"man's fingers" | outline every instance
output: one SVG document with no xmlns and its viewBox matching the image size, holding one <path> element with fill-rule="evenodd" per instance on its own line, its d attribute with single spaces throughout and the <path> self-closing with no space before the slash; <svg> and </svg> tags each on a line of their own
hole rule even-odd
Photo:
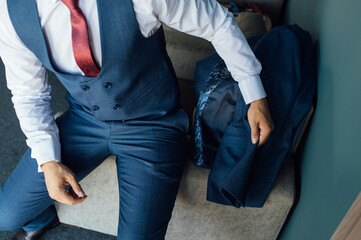
<svg viewBox="0 0 361 240">
<path fill-rule="evenodd" d="M 67 192 L 69 193 L 67 194 L 69 194 L 75 198 L 78 198 L 78 196 L 74 191 L 72 187 L 70 185 L 70 187 Z"/>
<path fill-rule="evenodd" d="M 272 130 L 272 127 L 266 124 L 261 124 L 260 127 L 260 138 L 259 142 L 258 147 L 264 144 L 267 140 Z"/>
<path fill-rule="evenodd" d="M 253 144 L 256 144 L 259 138 L 260 134 L 259 128 L 259 124 L 254 122 L 250 124 L 251 130 L 251 140 Z"/>
<path fill-rule="evenodd" d="M 72 189 L 76 195 L 80 198 L 86 197 L 85 196 L 84 192 L 79 184 L 76 180 L 74 176 L 71 176 L 71 178 L 70 176 L 68 180 L 67 178 L 68 183 L 70 184 Z"/>
<path fill-rule="evenodd" d="M 57 201 L 65 204 L 72 205 L 85 201 L 86 197 L 82 189 L 77 181 L 73 172 L 68 168 L 60 163 L 55 162 L 44 163 L 42 168 L 44 171 L 45 180 L 48 191 L 51 198 Z M 70 185 L 70 192 L 66 192 L 65 186 Z"/>
<path fill-rule="evenodd" d="M 247 114 L 251 129 L 251 135 L 252 141 L 255 145 L 256 142 L 259 137 L 258 147 L 265 143 L 274 127 L 273 124 L 271 115 L 268 108 L 268 104 L 266 98 L 262 98 L 254 101 L 251 104 Z M 258 124 L 253 124 L 256 123 Z"/>
<path fill-rule="evenodd" d="M 61 189 L 59 193 L 59 199 L 56 200 L 58 201 L 65 204 L 70 205 L 74 205 L 79 203 L 85 200 L 87 198 L 85 197 L 82 198 L 74 197 L 70 194 L 64 189 Z"/>
</svg>

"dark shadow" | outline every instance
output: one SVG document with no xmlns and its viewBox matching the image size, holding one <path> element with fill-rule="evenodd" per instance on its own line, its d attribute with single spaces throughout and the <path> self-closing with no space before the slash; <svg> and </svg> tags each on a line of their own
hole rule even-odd
<svg viewBox="0 0 361 240">
<path fill-rule="evenodd" d="M 314 44 L 314 57 L 316 65 L 315 67 L 316 85 L 314 97 L 313 102 L 314 111 L 305 130 L 298 147 L 294 155 L 294 163 L 295 185 L 295 198 L 294 202 L 280 231 L 277 239 L 280 239 L 287 226 L 287 225 L 291 218 L 295 210 L 300 199 L 300 192 L 302 186 L 301 181 L 301 165 L 307 140 L 309 135 L 312 123 L 317 107 L 317 103 L 318 95 L 317 97 L 318 89 L 317 78 L 318 74 L 319 64 L 319 42 L 317 39 Z"/>
</svg>

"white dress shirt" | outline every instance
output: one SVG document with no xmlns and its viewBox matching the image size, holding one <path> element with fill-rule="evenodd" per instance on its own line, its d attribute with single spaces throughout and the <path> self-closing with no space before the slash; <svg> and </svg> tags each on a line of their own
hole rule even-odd
<svg viewBox="0 0 361 240">
<path fill-rule="evenodd" d="M 217 52 L 224 60 L 234 79 L 238 82 L 242 94 L 247 104 L 258 99 L 266 97 L 259 75 L 261 70 L 261 65 L 252 52 L 244 36 L 234 20 L 232 15 L 229 11 L 214 0 L 133 0 L 134 11 L 142 34 L 146 37 L 151 36 L 164 23 L 170 27 L 185 33 L 203 38 L 211 42 Z M 31 156 L 37 160 L 38 165 L 54 160 L 61 162 L 58 128 L 54 120 L 49 100 L 51 88 L 48 82 L 46 70 L 42 64 L 28 48 L 21 41 L 15 31 L 10 20 L 7 8 L 7 0 L 0 0 L 0 55 L 5 65 L 7 84 L 13 95 L 12 101 L 23 132 L 27 138 L 26 143 L 32 150 Z M 77 74 L 83 74 L 77 65 L 72 50 L 70 13 L 67 7 L 59 0 L 36 0 L 41 25 L 51 54 L 50 57 L 52 62 L 60 71 Z M 87 20 L 92 50 L 98 66 L 102 66 L 98 16 L 96 0 L 79 0 L 79 6 Z"/>
</svg>

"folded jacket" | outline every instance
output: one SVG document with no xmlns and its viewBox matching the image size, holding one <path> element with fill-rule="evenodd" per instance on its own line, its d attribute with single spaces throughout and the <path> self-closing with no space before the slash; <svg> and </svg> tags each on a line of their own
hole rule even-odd
<svg viewBox="0 0 361 240">
<path fill-rule="evenodd" d="M 247 113 L 249 106 L 245 104 L 237 83 L 231 76 L 223 60 L 215 53 L 197 63 L 194 81 L 194 96 L 197 103 L 190 146 L 192 162 L 198 166 L 211 169 L 208 177 L 207 190 L 207 200 L 216 203 L 238 207 L 262 207 L 270 192 L 284 163 L 291 158 L 294 147 L 310 110 L 314 96 L 316 82 L 312 40 L 309 34 L 296 25 L 285 25 L 256 36 L 248 40 L 250 46 L 262 65 L 261 79 L 267 95 L 267 99 L 274 124 L 274 128 L 265 144 L 258 148 L 251 141 L 251 130 L 247 118 Z"/>
</svg>

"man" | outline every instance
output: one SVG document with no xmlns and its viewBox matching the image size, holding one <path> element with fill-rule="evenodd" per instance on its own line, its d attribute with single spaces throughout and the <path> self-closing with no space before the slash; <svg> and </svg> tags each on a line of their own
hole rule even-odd
<svg viewBox="0 0 361 240">
<path fill-rule="evenodd" d="M 113 1 L 97 0 L 0 0 L 0 55 L 6 68 L 7 84 L 13 95 L 12 100 L 22 129 L 27 138 L 29 148 L 12 174 L 0 190 L 0 230 L 21 229 L 13 239 L 38 239 L 44 232 L 59 224 L 53 204 L 54 200 L 71 205 L 84 201 L 87 197 L 78 182 L 94 169 L 110 154 L 116 155 L 120 200 L 118 239 L 164 239 L 181 178 L 185 157 L 185 138 L 188 127 L 188 119 L 184 110 L 179 107 L 179 91 L 171 63 L 166 53 L 162 22 L 176 29 L 211 41 L 220 56 L 224 58 L 231 73 L 237 81 L 247 104 L 251 104 L 248 115 L 252 133 L 252 141 L 261 145 L 267 140 L 273 126 L 259 74 L 261 67 L 229 12 L 214 0 L 180 0 L 176 1 L 156 0 L 117 0 Z M 67 112 L 55 121 L 49 104 L 50 90 L 45 69 L 54 72 L 70 93 L 66 94 L 70 106 Z"/>
</svg>

